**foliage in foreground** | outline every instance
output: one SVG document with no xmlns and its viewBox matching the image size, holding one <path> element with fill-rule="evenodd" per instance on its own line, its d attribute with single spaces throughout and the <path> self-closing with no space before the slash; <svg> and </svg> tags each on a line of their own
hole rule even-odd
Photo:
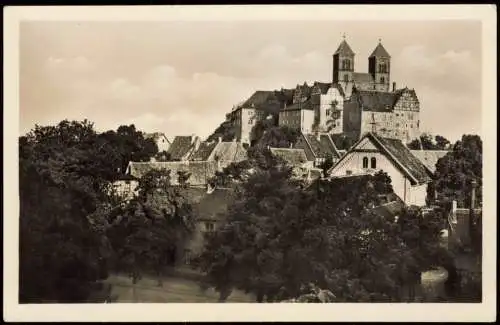
<svg viewBox="0 0 500 325">
<path fill-rule="evenodd" d="M 372 209 L 382 203 L 381 195 L 393 192 L 390 180 L 386 174 L 318 183 L 308 190 L 302 190 L 301 184 L 290 179 L 290 171 L 279 162 L 270 160 L 268 169 L 257 170 L 237 186 L 237 200 L 229 207 L 226 226 L 208 240 L 204 251 L 199 258 L 199 268 L 207 274 L 206 282 L 220 292 L 223 301 L 234 287 L 255 294 L 257 301 L 279 301 L 300 296 L 303 292 L 303 288 L 311 283 L 332 292 L 336 301 L 404 301 L 399 288 L 405 284 L 416 285 L 422 271 L 439 264 L 444 253 L 438 248 L 441 225 L 440 216 L 431 213 L 424 217 L 418 209 L 408 209 L 401 212 L 398 218 L 383 216 Z"/>
</svg>

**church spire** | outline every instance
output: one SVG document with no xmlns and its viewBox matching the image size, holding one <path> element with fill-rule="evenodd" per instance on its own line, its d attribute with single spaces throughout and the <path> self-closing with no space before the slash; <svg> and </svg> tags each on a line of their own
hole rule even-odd
<svg viewBox="0 0 500 325">
<path fill-rule="evenodd" d="M 386 58 L 392 58 L 383 46 L 381 42 L 381 41 L 380 37 L 378 40 L 379 42 L 376 47 L 372 53 L 369 57 L 369 58 L 373 57 Z"/>
</svg>

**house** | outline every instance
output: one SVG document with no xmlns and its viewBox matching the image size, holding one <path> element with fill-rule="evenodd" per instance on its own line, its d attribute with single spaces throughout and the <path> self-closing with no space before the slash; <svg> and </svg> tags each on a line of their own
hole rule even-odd
<svg viewBox="0 0 500 325">
<path fill-rule="evenodd" d="M 151 170 L 161 170 L 163 169 L 170 170 L 171 182 L 172 185 L 179 185 L 178 172 L 184 172 L 190 175 L 187 180 L 187 183 L 192 186 L 206 186 L 211 177 L 215 176 L 216 171 L 221 169 L 217 161 L 171 161 L 169 162 L 129 162 L 125 174 L 129 175 L 137 179 L 139 179 Z"/>
<path fill-rule="evenodd" d="M 405 143 L 408 143 L 420 137 L 420 119 L 419 115 L 420 109 L 420 105 L 415 90 L 406 88 L 400 89 L 394 89 L 392 92 L 384 91 L 360 90 L 354 89 L 349 100 L 344 103 L 343 115 L 344 131 L 345 134 L 358 139 L 366 132 L 375 132 L 383 137 L 399 139 Z"/>
<path fill-rule="evenodd" d="M 428 168 L 430 172 L 434 174 L 436 169 L 436 165 L 439 159 L 445 156 L 449 151 L 447 150 L 410 150 L 412 154 L 416 157 Z"/>
<path fill-rule="evenodd" d="M 190 187 L 183 189 L 181 193 L 185 196 L 192 205 L 193 212 L 195 217 L 195 228 L 190 239 L 182 249 L 182 254 L 183 258 L 180 262 L 185 265 L 191 264 L 191 260 L 202 252 L 205 242 L 206 235 L 220 230 L 224 221 L 224 214 L 227 210 L 228 206 L 235 200 L 234 192 L 230 189 L 226 188 L 213 188 L 209 187 Z"/>
<path fill-rule="evenodd" d="M 235 141 L 227 142 L 222 141 L 220 137 L 217 142 L 205 142 L 201 143 L 197 151 L 194 152 L 190 159 L 190 160 L 195 161 L 217 161 L 220 168 L 225 168 L 230 164 L 234 162 L 239 162 L 247 159 L 247 150 L 243 143 Z"/>
<path fill-rule="evenodd" d="M 375 173 L 381 170 L 388 174 L 391 179 L 394 192 L 402 199 L 405 204 L 410 205 L 424 206 L 427 193 L 427 187 L 431 180 L 431 173 L 419 159 L 414 156 L 411 152 L 400 140 L 394 139 L 384 138 L 374 133 L 368 132 L 362 138 L 349 149 L 345 155 L 338 160 L 335 164 L 327 173 L 330 177 L 342 177 L 348 175 L 371 174 Z"/>
<path fill-rule="evenodd" d="M 296 149 L 303 149 L 305 153 L 308 160 L 312 162 L 314 167 L 320 167 L 329 155 L 332 159 L 335 163 L 341 156 L 335 145 L 331 136 L 327 133 L 318 133 L 314 134 L 308 133 L 301 133 L 296 143 L 293 147 Z"/>
<path fill-rule="evenodd" d="M 319 98 L 310 98 L 306 100 L 293 103 L 292 105 L 286 106 L 279 112 L 279 126 L 285 126 L 294 129 L 298 130 L 305 133 L 312 133 L 315 119 L 315 110 L 319 103 Z"/>
<path fill-rule="evenodd" d="M 311 129 L 314 131 L 327 132 L 334 134 L 339 134 L 343 132 L 343 106 L 345 94 L 341 86 L 338 84 L 315 82 L 311 90 L 311 96 L 317 104 L 315 108 L 315 118 L 314 123 Z"/>
<path fill-rule="evenodd" d="M 245 101 L 237 106 L 229 113 L 228 118 L 236 131 L 236 140 L 241 142 L 250 144 L 251 140 L 251 133 L 252 129 L 258 121 L 261 121 L 273 114 L 277 114 L 282 106 L 282 102 L 280 100 L 281 96 L 274 91 L 264 91 L 261 90 L 257 91 Z"/>
<path fill-rule="evenodd" d="M 321 177 L 322 175 L 322 169 L 314 167 L 314 161 L 308 160 L 306 155 L 304 149 L 285 148 L 269 148 L 272 154 L 277 157 L 283 159 L 288 166 L 292 167 L 292 176 L 297 179 L 301 179 L 307 181 L 305 182 L 310 182 Z"/>
<path fill-rule="evenodd" d="M 158 148 L 158 152 L 168 152 L 169 149 L 171 144 L 170 140 L 168 139 L 164 133 L 158 132 L 154 132 L 156 133 L 148 133 L 143 136 L 147 139 L 152 139 L 156 144 Z"/>
<path fill-rule="evenodd" d="M 137 188 L 139 184 L 138 179 L 131 175 L 127 174 L 123 174 L 117 179 L 112 183 L 112 187 L 111 192 L 121 198 L 125 201 L 128 201 L 138 194 Z"/>
<path fill-rule="evenodd" d="M 189 136 L 176 136 L 173 140 L 169 148 L 168 153 L 170 157 L 170 160 L 175 161 L 184 161 L 188 160 L 192 153 L 197 150 L 201 142 L 199 137 L 194 135 Z"/>
</svg>

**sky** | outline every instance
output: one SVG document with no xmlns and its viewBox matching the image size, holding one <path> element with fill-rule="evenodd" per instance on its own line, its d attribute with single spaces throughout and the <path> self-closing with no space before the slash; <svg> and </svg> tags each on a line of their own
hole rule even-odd
<svg viewBox="0 0 500 325">
<path fill-rule="evenodd" d="M 294 88 L 297 84 L 332 81 L 332 56 L 344 36 L 355 53 L 355 72 L 367 72 L 369 55 L 380 39 L 391 56 L 391 82 L 395 81 L 398 87 L 414 88 L 421 103 L 421 131 L 442 135 L 454 142 L 466 133 L 481 134 L 481 23 L 477 21 L 456 20 L 426 21 L 298 21 L 234 21 L 98 22 L 94 21 L 66 22 L 50 22 L 24 21 L 20 25 L 20 134 L 26 133 L 36 125 L 53 125 L 64 119 L 91 120 L 99 131 L 114 129 L 121 125 L 135 124 L 138 129 L 148 132 L 163 131 L 168 137 L 195 134 L 205 138 L 222 122 L 232 106 L 247 99 L 255 91 Z"/>
</svg>

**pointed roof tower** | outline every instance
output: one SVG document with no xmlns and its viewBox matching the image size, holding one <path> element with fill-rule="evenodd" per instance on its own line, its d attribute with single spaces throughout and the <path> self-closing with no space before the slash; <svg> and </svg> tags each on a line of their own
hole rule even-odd
<svg viewBox="0 0 500 325">
<path fill-rule="evenodd" d="M 374 57 L 379 57 L 390 58 L 390 56 L 388 52 L 386 50 L 381 43 L 381 41 L 379 38 L 379 42 L 377 46 L 369 57 L 369 58 Z"/>
<path fill-rule="evenodd" d="M 342 56 L 354 56 L 355 54 L 352 50 L 348 44 L 345 39 L 345 35 L 343 36 L 343 40 L 340 44 L 334 55 L 338 54 Z"/>
</svg>

